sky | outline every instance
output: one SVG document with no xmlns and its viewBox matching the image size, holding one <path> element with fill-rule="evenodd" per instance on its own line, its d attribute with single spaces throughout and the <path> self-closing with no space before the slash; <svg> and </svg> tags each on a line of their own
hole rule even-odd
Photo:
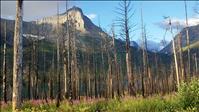
<svg viewBox="0 0 199 112">
<path fill-rule="evenodd" d="M 132 29 L 134 30 L 131 34 L 131 40 L 137 41 L 138 42 L 140 40 L 141 30 L 140 8 L 142 7 L 144 20 L 144 24 L 146 25 L 147 34 L 147 38 L 154 41 L 159 42 L 163 39 L 164 34 L 165 30 L 165 26 L 166 22 L 163 18 L 163 16 L 170 16 L 174 25 L 178 22 L 179 22 L 181 26 L 185 26 L 185 16 L 184 1 L 132 1 L 133 9 L 135 12 L 130 22 L 135 25 L 137 25 Z M 84 14 L 90 18 L 94 24 L 99 25 L 99 22 L 102 28 L 108 30 L 106 31 L 110 31 L 111 25 L 118 17 L 119 16 L 115 11 L 117 10 L 118 4 L 121 1 L 70 1 L 69 5 L 71 7 L 75 5 L 81 8 Z M 24 20 L 27 21 L 33 21 L 45 17 L 49 16 L 56 15 L 57 11 L 57 1 L 25 1 L 24 4 Z M 14 1 L 1 1 L 1 18 L 14 19 L 16 14 L 16 2 Z M 189 25 L 194 25 L 199 24 L 199 15 L 198 15 L 194 12 L 194 8 L 198 2 L 196 1 L 187 1 L 187 5 Z M 65 11 L 65 2 L 63 1 L 59 1 L 59 12 L 62 13 Z M 166 40 L 169 41 L 173 38 L 172 37 L 169 33 L 167 34 L 166 35 Z M 116 27 L 116 33 L 120 34 L 119 33 L 119 27 Z"/>
</svg>

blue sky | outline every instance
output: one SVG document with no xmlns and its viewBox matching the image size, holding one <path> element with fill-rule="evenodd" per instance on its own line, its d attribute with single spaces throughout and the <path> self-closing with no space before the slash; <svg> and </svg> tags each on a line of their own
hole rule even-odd
<svg viewBox="0 0 199 112">
<path fill-rule="evenodd" d="M 132 36 L 132 40 L 138 41 L 140 37 L 140 23 L 141 25 L 140 18 L 140 9 L 142 5 L 143 10 L 144 22 L 146 24 L 148 39 L 150 39 L 159 42 L 163 37 L 165 30 L 163 29 L 159 26 L 157 24 L 162 22 L 163 20 L 163 16 L 169 16 L 174 19 L 177 20 L 182 21 L 186 18 L 185 17 L 184 1 L 132 1 L 133 6 L 135 11 L 136 11 L 134 16 L 132 18 L 131 23 L 136 24 L 135 31 L 131 34 Z M 85 14 L 92 14 L 97 16 L 91 20 L 96 24 L 97 26 L 100 17 L 100 23 L 102 27 L 108 30 L 110 29 L 110 25 L 112 21 L 116 19 L 118 15 L 114 12 L 120 1 L 82 1 L 78 2 L 74 2 L 73 4 L 81 8 Z M 199 17 L 194 13 L 193 9 L 196 5 L 196 1 L 187 1 L 188 14 L 188 18 L 194 18 L 199 19 L 195 16 Z M 171 35 L 168 34 L 166 37 L 167 40 L 171 40 Z"/>
<path fill-rule="evenodd" d="M 132 1 L 134 11 L 135 10 L 136 11 L 134 16 L 132 18 L 131 23 L 137 25 L 134 29 L 136 30 L 135 31 L 131 33 L 132 39 L 132 40 L 137 41 L 139 41 L 140 37 L 140 7 L 142 6 L 143 10 L 144 22 L 146 26 L 147 31 L 148 39 L 151 40 L 158 42 L 162 40 L 165 30 L 159 25 L 164 25 L 166 21 L 163 21 L 163 16 L 170 16 L 174 22 L 178 21 L 183 24 L 185 20 L 184 1 Z M 94 23 L 94 24 L 98 25 L 99 23 L 99 19 L 100 17 L 100 21 L 101 27 L 109 31 L 112 23 L 117 17 L 118 16 L 114 11 L 118 5 L 119 1 L 70 1 L 71 8 L 74 5 L 80 7 L 85 15 L 89 16 Z M 24 6 L 24 20 L 27 21 L 31 21 L 42 18 L 48 16 L 56 15 L 57 3 L 57 1 L 25 1 Z M 14 19 L 16 14 L 15 9 L 16 2 L 14 1 L 1 1 L 1 17 L 3 18 Z M 199 24 L 199 16 L 194 13 L 193 9 L 197 2 L 198 1 L 187 1 L 188 15 L 190 25 L 192 25 Z M 63 13 L 65 10 L 65 2 L 63 1 L 59 1 L 60 7 L 60 13 Z M 168 41 L 172 39 L 171 35 L 167 34 L 166 38 Z M 117 28 L 117 34 L 118 32 L 118 28 Z"/>
</svg>

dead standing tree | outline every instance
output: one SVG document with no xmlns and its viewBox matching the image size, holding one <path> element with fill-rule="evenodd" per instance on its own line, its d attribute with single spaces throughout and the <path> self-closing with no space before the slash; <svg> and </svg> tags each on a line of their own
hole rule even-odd
<svg viewBox="0 0 199 112">
<path fill-rule="evenodd" d="M 142 44 L 142 50 L 143 64 L 143 71 L 142 69 L 143 72 L 141 74 L 142 90 L 142 96 L 145 97 L 144 92 L 145 94 L 145 89 L 144 84 L 145 86 L 145 81 L 144 81 L 147 74 L 147 70 L 146 55 L 146 49 L 145 42 L 146 44 L 145 40 L 146 42 L 145 38 L 144 29 L 143 19 L 142 8 L 141 9 L 141 30 Z"/>
<path fill-rule="evenodd" d="M 175 40 L 173 32 L 172 25 L 170 17 L 169 18 L 169 24 L 170 30 L 173 40 L 172 39 L 172 44 L 174 59 L 175 67 L 176 77 L 177 85 L 177 89 L 179 89 L 180 82 L 179 77 L 178 63 L 177 60 L 176 47 L 175 48 L 176 44 L 175 46 Z"/>
<path fill-rule="evenodd" d="M 131 20 L 133 15 L 135 14 L 133 13 L 131 14 L 132 9 L 131 2 L 132 1 L 123 0 L 125 1 L 123 1 L 119 3 L 119 7 L 117 9 L 116 13 L 120 15 L 119 19 L 117 21 L 119 25 L 121 28 L 121 33 L 122 31 L 121 36 L 123 36 L 125 38 L 126 42 L 126 71 L 128 79 L 128 93 L 131 95 L 135 96 L 136 94 L 134 84 L 134 79 L 132 71 L 132 61 L 130 49 L 130 32 L 132 28 L 132 26 L 130 24 L 130 20 Z"/>
<path fill-rule="evenodd" d="M 180 77 L 181 81 L 186 81 L 185 71 L 183 58 L 182 45 L 182 34 L 180 31 L 178 35 L 177 34 L 178 38 L 178 41 L 177 39 L 178 43 L 178 49 L 179 55 L 180 67 L 180 71 L 181 77 L 180 75 L 181 79 Z M 178 28 L 177 29 L 178 31 Z"/>
<path fill-rule="evenodd" d="M 120 96 L 120 82 L 119 71 L 117 59 L 117 52 L 115 42 L 115 37 L 114 24 L 112 26 L 112 45 L 114 57 L 114 61 L 115 71 L 116 83 L 117 91 L 117 95 Z"/>
<path fill-rule="evenodd" d="M 69 19 L 67 11 L 68 9 L 68 1 L 66 0 L 66 20 L 67 22 L 63 25 L 65 25 L 66 32 L 63 33 L 66 33 L 65 37 L 63 37 L 63 48 L 64 46 L 63 51 L 63 55 L 64 67 L 63 71 L 64 69 L 64 96 L 67 97 L 67 78 L 68 68 L 68 64 L 67 60 L 68 62 L 67 57 L 67 40 L 69 40 L 69 27 L 68 23 L 70 22 L 68 22 Z M 69 53 L 69 48 L 68 51 Z"/>
<path fill-rule="evenodd" d="M 4 29 L 5 27 L 4 32 L 5 32 L 4 35 L 4 39 L 3 54 L 3 71 L 2 69 L 3 73 L 3 98 L 5 103 L 7 103 L 7 76 L 6 61 L 6 54 L 7 50 L 6 45 L 6 36 L 7 38 L 6 31 L 7 31 L 6 28 L 6 22 L 5 20 L 5 24 Z"/>
<path fill-rule="evenodd" d="M 23 28 L 22 24 L 23 22 L 23 0 L 18 0 L 16 4 L 16 19 L 15 23 L 14 40 L 14 45 L 13 64 L 13 86 L 12 103 L 12 108 L 14 112 L 18 109 L 20 108 L 21 104 L 21 98 L 22 82 L 22 67 L 23 51 L 23 44 L 22 40 Z"/>
<path fill-rule="evenodd" d="M 61 77 L 60 74 L 61 76 L 60 71 L 60 53 L 59 48 L 60 50 L 60 43 L 59 45 L 60 42 L 59 35 L 60 37 L 59 32 L 60 34 L 59 29 L 59 3 L 57 3 L 57 27 L 56 32 L 57 30 L 56 34 L 57 32 L 57 42 L 56 40 L 57 48 L 57 68 L 58 82 L 58 86 L 57 101 L 56 106 L 59 107 L 61 98 Z"/>
<path fill-rule="evenodd" d="M 72 78 L 71 76 L 72 80 L 72 99 L 77 99 L 78 93 L 79 89 L 78 91 L 79 85 L 78 87 L 79 83 L 79 79 L 78 74 L 79 72 L 77 64 L 77 55 L 76 40 L 77 35 L 76 24 L 76 20 L 73 20 L 72 18 L 71 23 L 71 35 L 72 33 L 71 38 L 72 36 L 71 41 L 71 51 L 72 55 L 71 59 L 72 57 L 71 64 L 71 68 Z"/>
<path fill-rule="evenodd" d="M 185 10 L 186 22 L 186 29 L 185 27 L 186 31 L 186 44 L 188 48 L 187 52 L 188 58 L 188 62 L 187 64 L 188 66 L 187 74 L 188 80 L 191 76 L 191 64 L 190 66 L 191 62 L 190 51 L 190 45 L 189 47 L 190 43 L 189 31 L 188 27 L 189 27 L 188 23 L 187 10 L 187 5 L 186 0 L 184 2 L 185 6 Z"/>
</svg>

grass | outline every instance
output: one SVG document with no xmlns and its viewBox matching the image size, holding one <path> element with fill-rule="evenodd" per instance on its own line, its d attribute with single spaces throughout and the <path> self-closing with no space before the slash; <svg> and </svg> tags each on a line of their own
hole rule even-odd
<svg viewBox="0 0 199 112">
<path fill-rule="evenodd" d="M 45 101 L 41 100 L 37 100 L 25 101 L 19 111 L 22 112 L 199 112 L 199 79 L 194 79 L 189 83 L 182 83 L 177 93 L 168 94 L 164 96 L 159 95 L 147 97 L 148 98 L 143 98 L 139 96 L 137 97 L 131 97 L 127 96 L 122 98 L 117 98 L 106 100 L 108 99 L 98 99 L 86 100 L 74 101 L 72 106 L 67 100 L 62 101 L 59 108 L 56 107 L 55 99 L 54 101 L 49 101 L 49 103 L 45 103 Z M 3 104 L 1 110 L 3 112 L 10 112 L 12 111 L 11 104 L 9 103 L 7 104 Z"/>
<path fill-rule="evenodd" d="M 130 97 L 126 97 L 121 99 L 116 99 L 118 98 L 108 100 L 102 99 L 97 101 L 93 100 L 87 101 L 81 101 L 78 103 L 72 105 L 67 101 L 62 101 L 60 106 L 61 107 L 57 108 L 56 107 L 55 101 L 53 101 L 48 104 L 36 101 L 30 101 L 24 102 L 22 107 L 20 111 L 23 112 L 183 112 L 181 111 L 187 112 L 192 111 L 192 108 L 188 109 L 183 109 L 178 102 L 176 95 L 168 95 L 163 97 L 159 96 L 147 97 L 149 98 L 144 99 L 141 97 L 134 98 Z M 9 105 L 3 106 L 2 112 L 11 112 L 11 104 L 7 104 Z"/>
</svg>

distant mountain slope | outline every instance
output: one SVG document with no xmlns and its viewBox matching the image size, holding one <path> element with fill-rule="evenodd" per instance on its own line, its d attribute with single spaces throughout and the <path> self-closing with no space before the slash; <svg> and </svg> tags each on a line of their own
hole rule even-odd
<svg viewBox="0 0 199 112">
<path fill-rule="evenodd" d="M 104 38 L 107 38 L 109 40 L 111 39 L 109 35 L 102 31 L 103 30 L 94 24 L 92 22 L 87 16 L 85 16 L 80 8 L 74 6 L 66 12 L 62 14 L 59 15 L 59 23 L 61 24 L 65 24 L 63 23 L 67 22 L 67 17 L 66 13 L 68 13 L 69 17 L 69 20 L 72 19 L 74 20 L 76 25 L 75 24 L 77 31 L 78 29 L 78 35 L 76 40 L 77 44 L 78 47 L 83 49 L 84 48 L 91 48 L 98 47 L 101 45 L 101 41 L 105 42 L 104 41 Z M 30 34 L 44 36 L 46 37 L 46 40 L 53 41 L 57 40 L 56 39 L 56 33 L 57 19 L 57 15 L 49 17 L 46 17 L 38 21 L 26 22 L 24 20 L 23 25 L 23 30 L 24 34 Z M 13 43 L 14 29 L 14 25 L 15 21 L 13 20 L 8 20 L 1 18 L 1 35 L 1 43 L 5 33 L 4 29 L 4 25 L 6 21 L 7 27 L 7 43 L 10 45 L 14 44 Z M 26 42 L 23 43 L 26 44 Z"/>
<path fill-rule="evenodd" d="M 191 44 L 195 43 L 199 41 L 199 25 L 195 25 L 197 26 L 191 26 L 187 29 L 189 30 L 190 44 Z M 160 53 L 167 53 L 171 54 L 173 52 L 172 49 L 172 43 L 170 42 L 167 46 L 160 51 Z M 185 47 L 186 45 L 186 29 L 185 28 L 180 32 L 182 36 L 182 47 Z M 179 35 L 178 33 L 175 37 L 175 40 L 176 42 L 179 36 L 177 35 Z"/>
<path fill-rule="evenodd" d="M 153 52 L 159 52 L 162 48 L 163 50 L 163 46 L 162 43 L 157 42 L 153 40 L 149 40 L 149 38 L 146 43 L 147 45 L 147 50 Z M 142 46 L 142 42 L 141 41 L 137 41 L 137 44 L 141 47 Z M 166 45 L 170 42 L 166 41 Z"/>
</svg>

